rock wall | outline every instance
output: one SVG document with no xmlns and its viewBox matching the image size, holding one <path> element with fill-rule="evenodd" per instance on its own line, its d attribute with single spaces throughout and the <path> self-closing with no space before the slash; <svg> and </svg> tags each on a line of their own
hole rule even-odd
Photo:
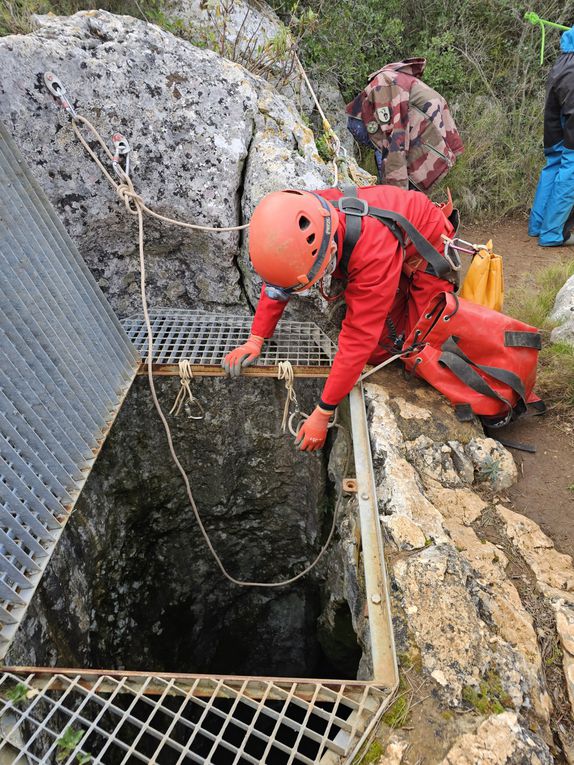
<svg viewBox="0 0 574 765">
<path fill-rule="evenodd" d="M 255 204 L 265 193 L 283 187 L 321 188 L 329 184 L 329 169 L 319 160 L 312 134 L 290 102 L 244 68 L 190 44 L 148 23 L 97 11 L 77 14 L 69 18 L 39 17 L 37 33 L 0 38 L 0 61 L 4 74 L 0 87 L 0 117 L 9 129 L 115 310 L 121 317 L 139 310 L 136 224 L 74 136 L 66 114 L 58 108 L 40 80 L 44 71 L 54 71 L 64 84 L 73 103 L 109 141 L 116 130 L 125 134 L 132 147 L 133 180 L 146 202 L 163 215 L 199 224 L 230 227 L 247 221 Z M 248 310 L 257 292 L 244 256 L 237 258 L 242 240 L 238 232 L 222 234 L 190 231 L 146 219 L 146 250 L 150 304 L 217 310 Z"/>
<path fill-rule="evenodd" d="M 485 438 L 475 426 L 458 423 L 449 406 L 419 381 L 404 381 L 397 371 L 377 375 L 376 383 L 367 385 L 372 446 L 382 523 L 387 539 L 387 553 L 391 576 L 395 633 L 403 680 L 402 695 L 416 706 L 404 731 L 392 733 L 393 714 L 379 732 L 386 752 L 379 763 L 511 763 L 574 762 L 573 614 L 574 602 L 574 569 L 571 558 L 556 551 L 552 543 L 533 522 L 508 508 L 503 492 L 516 480 L 516 469 L 510 454 L 493 439 Z"/>
<path fill-rule="evenodd" d="M 278 588 L 242 588 L 224 579 L 202 537 L 181 480 L 161 442 L 162 426 L 153 412 L 146 380 L 140 377 L 130 393 L 130 406 L 122 409 L 83 492 L 7 660 L 8 664 L 106 667 L 161 671 L 296 676 L 356 674 L 361 652 L 351 626 L 351 611 L 362 612 L 360 588 L 348 597 L 340 549 L 335 544 L 319 569 L 292 585 Z M 275 380 L 202 380 L 194 381 L 194 393 L 206 409 L 206 419 L 192 422 L 181 416 L 170 418 L 174 441 L 193 488 L 195 501 L 214 548 L 231 575 L 242 580 L 268 582 L 286 580 L 305 568 L 316 556 L 331 526 L 335 487 L 327 482 L 328 450 L 310 456 L 292 449 L 292 437 L 280 432 L 284 387 Z M 318 393 L 317 383 L 298 384 L 300 403 L 308 409 Z M 157 385 L 164 398 L 174 398 L 179 383 L 163 380 Z M 323 611 L 320 631 L 316 626 Z M 340 615 L 338 624 L 331 613 Z"/>
</svg>

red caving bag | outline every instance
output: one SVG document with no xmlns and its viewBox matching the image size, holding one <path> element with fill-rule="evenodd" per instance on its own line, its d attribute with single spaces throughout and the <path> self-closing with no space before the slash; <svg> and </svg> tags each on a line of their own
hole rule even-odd
<svg viewBox="0 0 574 765">
<path fill-rule="evenodd" d="M 498 312 L 456 296 L 454 293 L 442 292 L 432 299 L 402 347 L 413 351 L 402 358 L 407 370 L 424 379 L 452 402 L 460 420 L 469 420 L 474 413 L 479 416 L 485 426 L 492 428 L 502 427 L 526 411 L 527 404 L 532 404 L 540 412 L 545 406 L 533 392 L 541 337 L 536 328 Z"/>
</svg>

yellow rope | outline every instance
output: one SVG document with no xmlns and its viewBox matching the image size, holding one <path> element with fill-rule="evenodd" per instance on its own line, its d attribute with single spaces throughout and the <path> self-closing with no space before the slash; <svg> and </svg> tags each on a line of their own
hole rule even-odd
<svg viewBox="0 0 574 765">
<path fill-rule="evenodd" d="M 299 56 L 295 56 L 295 60 L 317 109 L 322 120 L 322 125 L 325 132 L 333 147 L 334 154 L 333 165 L 333 187 L 338 186 L 339 180 L 338 160 L 340 162 L 342 149 L 340 140 L 331 126 L 322 108 L 305 70 L 298 57 Z M 345 165 L 347 162 L 346 157 L 344 159 Z"/>
</svg>

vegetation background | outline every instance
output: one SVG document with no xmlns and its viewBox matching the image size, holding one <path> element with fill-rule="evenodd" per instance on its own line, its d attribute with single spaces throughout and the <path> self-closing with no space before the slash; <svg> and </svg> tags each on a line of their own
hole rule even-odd
<svg viewBox="0 0 574 765">
<path fill-rule="evenodd" d="M 266 56 L 282 55 L 291 43 L 309 72 L 314 78 L 335 77 L 347 102 L 365 85 L 369 74 L 386 63 L 410 56 L 424 56 L 428 63 L 424 79 L 447 98 L 465 142 L 465 152 L 449 175 L 447 181 L 468 220 L 499 219 L 509 214 L 524 214 L 529 208 L 542 161 L 542 121 L 546 73 L 559 52 L 560 32 L 548 29 L 544 65 L 540 64 L 541 31 L 524 20 L 524 12 L 533 11 L 547 19 L 567 25 L 574 24 L 574 1 L 444 0 L 318 0 L 268 0 L 291 34 L 274 41 Z M 92 7 L 133 15 L 158 23 L 196 43 L 229 54 L 221 35 L 186 23 L 177 23 L 169 13 L 171 0 L 0 0 L 0 35 L 29 31 L 31 14 L 50 12 L 64 15 Z M 205 0 L 204 4 L 224 28 L 226 15 L 232 12 L 235 0 Z"/>
</svg>

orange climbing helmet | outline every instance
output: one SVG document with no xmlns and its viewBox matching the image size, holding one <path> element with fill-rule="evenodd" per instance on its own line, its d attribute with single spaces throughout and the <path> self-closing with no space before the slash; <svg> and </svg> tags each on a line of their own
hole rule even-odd
<svg viewBox="0 0 574 765">
<path fill-rule="evenodd" d="M 271 193 L 264 197 L 255 209 L 250 223 L 249 244 L 249 255 L 254 268 L 267 285 L 266 291 L 269 297 L 280 300 L 287 300 L 290 295 L 307 289 L 320 279 L 329 264 L 332 244 L 338 226 L 338 217 L 334 208 L 320 196 L 312 192 L 296 190 L 284 190 Z"/>
</svg>

